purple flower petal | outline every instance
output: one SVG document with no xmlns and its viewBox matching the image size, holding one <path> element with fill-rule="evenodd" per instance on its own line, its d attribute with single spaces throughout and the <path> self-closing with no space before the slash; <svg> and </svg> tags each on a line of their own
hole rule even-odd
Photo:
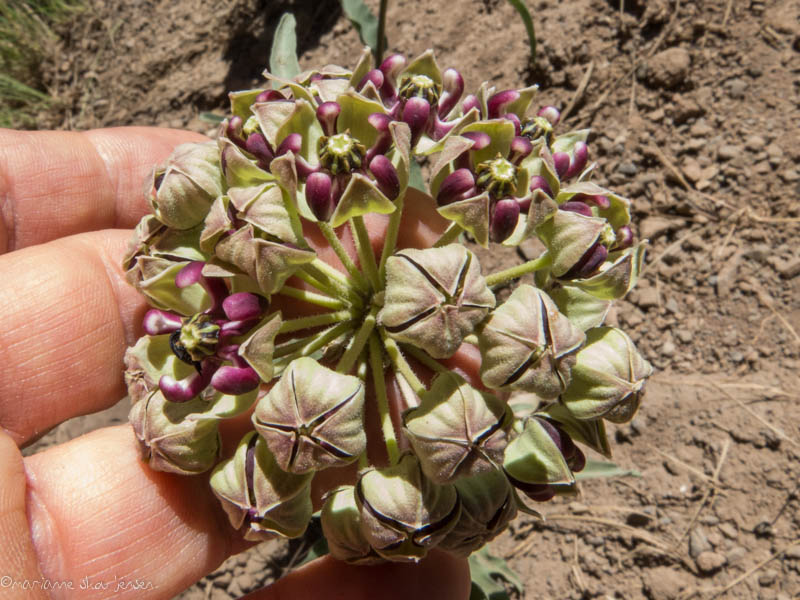
<svg viewBox="0 0 800 600">
<path fill-rule="evenodd" d="M 245 143 L 246 150 L 255 156 L 259 167 L 267 171 L 274 155 L 270 146 L 264 135 L 256 132 L 249 135 Z"/>
<path fill-rule="evenodd" d="M 403 106 L 402 120 L 409 125 L 411 131 L 412 145 L 419 139 L 426 127 L 431 111 L 431 106 L 425 99 L 414 97 L 406 101 L 404 108 Z"/>
<path fill-rule="evenodd" d="M 282 101 L 286 100 L 285 96 L 276 90 L 265 90 L 258 95 L 255 99 L 255 103 L 269 102 L 274 101 Z"/>
<path fill-rule="evenodd" d="M 320 104 L 316 111 L 316 115 L 318 120 L 322 126 L 323 132 L 328 136 L 333 136 L 336 132 L 336 123 L 342 107 L 337 103 L 331 101 Z"/>
<path fill-rule="evenodd" d="M 509 159 L 513 164 L 517 165 L 533 151 L 533 145 L 526 137 L 517 136 L 512 141 L 510 151 Z"/>
<path fill-rule="evenodd" d="M 399 54 L 393 54 L 384 59 L 379 68 L 384 76 L 384 81 L 380 91 L 385 98 L 394 98 L 396 95 L 396 85 L 397 77 L 401 71 L 405 68 L 407 61 L 403 55 Z"/>
<path fill-rule="evenodd" d="M 379 90 L 383 87 L 385 79 L 384 75 L 382 71 L 378 69 L 372 69 L 364 76 L 358 84 L 356 89 L 360 92 L 367 83 L 368 82 L 372 82 L 376 89 Z"/>
<path fill-rule="evenodd" d="M 529 190 L 534 193 L 537 189 L 542 191 L 552 198 L 553 197 L 553 193 L 547 180 L 547 179 L 539 175 L 531 176 Z"/>
<path fill-rule="evenodd" d="M 622 250 L 631 247 L 633 244 L 634 237 L 632 229 L 626 225 L 619 228 L 616 232 L 616 243 L 614 246 L 613 250 Z"/>
<path fill-rule="evenodd" d="M 518 91 L 514 90 L 505 90 L 492 95 L 487 102 L 488 116 L 491 120 L 499 117 L 507 112 L 506 109 L 507 105 L 519 99 L 520 95 Z"/>
<path fill-rule="evenodd" d="M 515 130 L 515 136 L 519 136 L 523 127 L 519 118 L 516 114 L 512 113 L 508 113 L 504 115 L 503 114 L 503 118 L 510 121 L 514 124 Z"/>
<path fill-rule="evenodd" d="M 556 171 L 559 178 L 563 178 L 570 167 L 570 157 L 568 153 L 564 152 L 555 152 L 552 156 Z"/>
<path fill-rule="evenodd" d="M 593 215 L 591 208 L 588 204 L 578 201 L 573 200 L 562 203 L 558 208 L 565 211 L 574 212 L 580 214 L 587 217 L 592 217 Z"/>
<path fill-rule="evenodd" d="M 443 92 L 438 102 L 438 116 L 444 119 L 457 103 L 463 93 L 464 87 L 464 81 L 462 76 L 456 69 L 448 68 L 443 72 Z"/>
<path fill-rule="evenodd" d="M 335 206 L 332 196 L 332 182 L 330 176 L 321 172 L 317 172 L 309 175 L 306 181 L 305 193 L 307 203 L 314 216 L 321 221 L 327 222 L 333 213 Z"/>
<path fill-rule="evenodd" d="M 468 139 L 474 142 L 470 150 L 480 150 L 488 146 L 491 142 L 491 137 L 487 133 L 483 132 L 472 131 L 459 134 L 460 136 Z"/>
<path fill-rule="evenodd" d="M 242 129 L 244 123 L 242 118 L 238 116 L 233 116 L 229 121 L 227 126 L 225 135 L 238 146 L 243 149 L 245 149 L 245 140 L 241 137 Z"/>
<path fill-rule="evenodd" d="M 514 198 L 505 198 L 496 203 L 492 212 L 490 223 L 490 234 L 494 242 L 501 242 L 507 239 L 513 232 L 517 224 L 520 211 L 519 203 Z"/>
<path fill-rule="evenodd" d="M 302 147 L 302 136 L 298 133 L 291 133 L 280 144 L 276 152 L 276 156 L 279 156 L 291 151 L 294 155 L 299 155 Z"/>
<path fill-rule="evenodd" d="M 588 159 L 588 146 L 583 142 L 580 141 L 575 143 L 573 151 L 573 156 L 568 169 L 564 175 L 565 178 L 569 178 L 579 174 L 584 168 Z"/>
<path fill-rule="evenodd" d="M 148 335 L 160 335 L 173 332 L 181 328 L 182 324 L 182 319 L 180 316 L 170 312 L 157 309 L 149 309 L 145 315 L 142 322 L 144 332 Z"/>
<path fill-rule="evenodd" d="M 566 273 L 562 277 L 562 279 L 584 279 L 592 276 L 605 261 L 608 255 L 608 251 L 606 247 L 599 243 L 595 243 L 592 247 L 588 249 L 573 267 Z"/>
<path fill-rule="evenodd" d="M 436 200 L 439 206 L 443 206 L 471 197 L 477 193 L 474 177 L 469 169 L 463 168 L 457 170 L 450 174 L 443 180 L 438 192 Z"/>
<path fill-rule="evenodd" d="M 472 94 L 468 94 L 464 99 L 462 103 L 462 110 L 463 114 L 467 113 L 474 108 L 480 111 L 480 102 L 478 98 Z"/>
<path fill-rule="evenodd" d="M 561 115 L 560 111 L 556 107 L 547 105 L 543 107 L 537 112 L 537 116 L 543 117 L 546 119 L 554 126 L 560 121 Z"/>
<path fill-rule="evenodd" d="M 610 206 L 610 201 L 607 196 L 601 195 L 595 195 L 579 193 L 574 195 L 572 198 L 573 201 L 579 201 L 591 205 L 596 206 L 601 209 L 608 209 Z"/>
<path fill-rule="evenodd" d="M 202 270 L 205 264 L 203 261 L 193 261 L 181 269 L 177 274 L 175 278 L 175 285 L 180 289 L 187 287 L 190 285 L 200 282 L 202 277 Z"/>
<path fill-rule="evenodd" d="M 261 308 L 259 298 L 256 294 L 245 292 L 239 292 L 229 295 L 222 303 L 222 307 L 228 319 L 232 321 L 258 318 L 261 313 Z"/>
<path fill-rule="evenodd" d="M 236 395 L 245 393 L 257 388 L 260 384 L 260 379 L 257 373 L 249 366 L 244 367 L 222 366 L 216 371 L 211 379 L 211 384 L 214 389 L 225 394 Z"/>
<path fill-rule="evenodd" d="M 163 375 L 159 381 L 159 387 L 166 399 L 172 402 L 186 402 L 194 398 L 198 395 L 207 387 L 213 376 L 215 368 L 213 363 L 207 361 L 203 363 L 202 372 L 192 374 L 179 381 L 168 375 Z"/>
<path fill-rule="evenodd" d="M 379 154 L 374 157 L 369 164 L 369 170 L 375 178 L 378 187 L 383 194 L 392 201 L 399 196 L 400 189 L 400 184 L 396 168 L 386 156 Z"/>
</svg>

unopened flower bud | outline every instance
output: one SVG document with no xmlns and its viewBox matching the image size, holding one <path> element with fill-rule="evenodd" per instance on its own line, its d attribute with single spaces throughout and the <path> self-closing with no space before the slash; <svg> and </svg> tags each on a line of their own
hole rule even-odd
<svg viewBox="0 0 800 600">
<path fill-rule="evenodd" d="M 408 100 L 403 108 L 402 119 L 409 126 L 411 133 L 412 145 L 414 145 L 426 128 L 430 114 L 431 106 L 429 102 L 423 98 L 413 97 Z"/>
<path fill-rule="evenodd" d="M 192 418 L 192 413 L 201 412 L 206 402 L 200 401 L 178 404 L 168 401 L 161 392 L 156 390 L 135 404 L 130 411 L 129 420 L 139 441 L 143 458 L 154 470 L 187 475 L 201 473 L 211 468 L 219 457 L 220 444 L 216 419 Z"/>
<path fill-rule="evenodd" d="M 554 195 L 552 190 L 546 178 L 539 175 L 535 175 L 530 177 L 529 191 L 534 192 L 537 190 L 542 190 L 546 194 L 552 198 Z"/>
<path fill-rule="evenodd" d="M 281 468 L 294 473 L 307 473 L 333 466 L 342 466 L 353 462 L 366 448 L 363 411 L 365 394 L 363 383 L 357 377 L 336 373 L 308 357 L 295 359 L 284 372 L 276 385 L 259 401 L 253 416 L 254 425 L 263 437 Z"/>
<path fill-rule="evenodd" d="M 400 192 L 400 183 L 397 171 L 392 163 L 385 155 L 379 154 L 374 157 L 369 164 L 369 170 L 375 178 L 377 186 L 384 195 L 391 200 L 396 199 Z"/>
<path fill-rule="evenodd" d="M 542 117 L 546 119 L 554 126 L 560 121 L 561 115 L 560 111 L 556 107 L 548 105 L 548 106 L 541 107 L 537 113 L 537 116 Z"/>
<path fill-rule="evenodd" d="M 274 155 L 267 140 L 263 134 L 255 132 L 248 136 L 245 145 L 245 149 L 256 157 L 257 163 L 260 168 L 264 170 L 268 170 L 273 159 Z"/>
<path fill-rule="evenodd" d="M 492 394 L 485 394 L 473 388 L 464 380 L 455 374 L 443 373 L 438 376 L 429 390 L 422 395 L 420 405 L 404 415 L 406 433 L 425 474 L 434 482 L 440 484 L 453 482 L 457 479 L 496 469 L 502 462 L 502 455 L 508 440 L 507 432 L 511 424 L 512 416 L 505 403 Z"/>
<path fill-rule="evenodd" d="M 493 311 L 479 334 L 479 345 L 482 357 L 481 380 L 489 387 L 495 389 L 516 389 L 535 393 L 544 399 L 555 399 L 565 390 L 570 381 L 570 369 L 575 360 L 575 354 L 586 338 L 584 333 L 578 329 L 560 312 L 547 294 L 527 284 L 519 286 L 503 304 Z"/>
<path fill-rule="evenodd" d="M 162 223 L 177 229 L 188 229 L 202 222 L 216 197 L 223 193 L 223 179 L 219 161 L 219 150 L 216 142 L 182 144 L 173 151 L 164 168 L 154 170 L 150 198 L 156 216 Z"/>
<path fill-rule="evenodd" d="M 510 483 L 501 469 L 494 469 L 475 476 L 460 479 L 454 484 L 458 492 L 462 507 L 461 515 L 456 525 L 438 546 L 451 553 L 465 558 L 504 531 L 517 514 L 516 504 Z"/>
<path fill-rule="evenodd" d="M 361 524 L 361 518 L 355 496 L 355 488 L 351 486 L 343 486 L 328 493 L 321 511 L 321 525 L 330 553 L 333 558 L 355 564 L 373 564 L 384 561 L 370 546 L 363 534 Z"/>
<path fill-rule="evenodd" d="M 478 259 L 461 245 L 453 244 L 440 248 L 431 248 L 423 250 L 409 249 L 402 250 L 387 260 L 386 267 L 387 282 L 384 307 L 377 317 L 391 337 L 423 349 L 435 358 L 445 358 L 453 355 L 464 339 L 495 305 L 495 299 L 481 274 Z"/>
<path fill-rule="evenodd" d="M 507 239 L 513 232 L 517 225 L 520 212 L 520 206 L 516 199 L 512 198 L 505 198 L 497 202 L 492 209 L 490 220 L 490 236 L 493 241 L 499 243 Z"/>
<path fill-rule="evenodd" d="M 561 278 L 566 280 L 587 278 L 592 276 L 600 267 L 604 263 L 608 256 L 608 251 L 606 247 L 599 242 L 591 246 L 569 271 L 566 272 Z"/>
<path fill-rule="evenodd" d="M 506 107 L 520 98 L 520 93 L 516 90 L 505 90 L 495 94 L 488 99 L 487 103 L 488 115 L 489 119 L 495 119 L 500 117 L 506 113 Z"/>
<path fill-rule="evenodd" d="M 317 172 L 309 175 L 306 181 L 305 190 L 306 201 L 311 211 L 318 220 L 325 222 L 329 221 L 333 213 L 335 206 L 332 194 L 332 181 L 330 176 L 325 173 Z"/>
<path fill-rule="evenodd" d="M 444 178 L 438 191 L 436 199 L 439 206 L 444 206 L 473 196 L 478 194 L 478 190 L 475 186 L 475 180 L 471 171 L 465 167 L 454 171 Z"/>
<path fill-rule="evenodd" d="M 632 419 L 640 404 L 646 379 L 652 374 L 652 367 L 638 352 L 629 336 L 621 330 L 613 327 L 599 327 L 587 331 L 586 346 L 578 352 L 572 371 L 572 381 L 560 399 L 573 415 L 580 419 L 596 419 L 602 417 L 615 423 L 623 423 Z"/>
<path fill-rule="evenodd" d="M 448 68 L 442 73 L 443 81 L 443 92 L 438 102 L 438 116 L 444 119 L 450 111 L 455 107 L 463 92 L 464 86 L 464 81 L 462 76 L 456 69 Z"/>
<path fill-rule="evenodd" d="M 555 168 L 557 174 L 560 179 L 565 177 L 567 172 L 569 169 L 571 160 L 569 154 L 565 152 L 554 152 L 552 155 L 553 161 Z"/>
<path fill-rule="evenodd" d="M 233 527 L 243 532 L 245 540 L 260 541 L 279 536 L 292 538 L 302 536 L 312 515 L 310 488 L 311 475 L 301 475 L 285 472 L 279 468 L 264 441 L 256 432 L 249 432 L 240 442 L 233 457 L 217 466 L 211 476 L 210 484 L 213 492 L 220 501 Z"/>
<path fill-rule="evenodd" d="M 341 106 L 335 102 L 324 102 L 317 107 L 316 115 L 318 120 L 322 126 L 323 131 L 326 136 L 333 136 L 336 132 L 336 125 L 337 119 L 341 111 Z"/>
<path fill-rule="evenodd" d="M 416 458 L 410 454 L 403 455 L 397 465 L 381 469 L 371 469 L 362 474 L 356 485 L 356 497 L 362 520 L 362 532 L 373 549 L 382 557 L 392 561 L 417 562 L 424 558 L 428 551 L 439 543 L 456 524 L 460 515 L 460 504 L 455 487 L 451 484 L 440 486 L 433 483 L 424 475 Z"/>
<path fill-rule="evenodd" d="M 588 159 L 588 147 L 585 142 L 579 141 L 574 144 L 573 154 L 568 168 L 562 177 L 566 178 L 570 178 L 579 174 L 584 168 Z"/>
</svg>

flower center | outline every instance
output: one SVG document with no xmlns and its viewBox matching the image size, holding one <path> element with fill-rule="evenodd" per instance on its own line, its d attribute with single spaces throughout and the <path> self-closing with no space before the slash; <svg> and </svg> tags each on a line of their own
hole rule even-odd
<svg viewBox="0 0 800 600">
<path fill-rule="evenodd" d="M 516 190 L 517 167 L 499 154 L 496 158 L 479 164 L 477 168 L 477 177 L 476 182 L 479 187 L 489 192 L 489 194 L 495 198 L 501 198 L 513 195 Z"/>
<path fill-rule="evenodd" d="M 170 338 L 171 349 L 178 358 L 184 362 L 195 365 L 207 357 L 215 354 L 219 338 L 220 327 L 212 321 L 210 316 L 204 313 L 200 313 L 193 316 L 184 322 L 180 330 L 175 331 Z"/>
<path fill-rule="evenodd" d="M 366 150 L 367 149 L 347 132 L 329 136 L 321 136 L 318 143 L 319 158 L 321 165 L 335 175 L 342 173 L 348 173 L 361 167 Z"/>
<path fill-rule="evenodd" d="M 424 99 L 432 106 L 436 104 L 441 94 L 441 86 L 437 85 L 435 81 L 426 75 L 418 74 L 410 77 L 403 82 L 399 89 L 399 95 L 403 98 L 408 99 L 414 97 L 418 97 Z"/>
<path fill-rule="evenodd" d="M 553 130 L 552 124 L 545 117 L 537 116 L 529 120 L 526 120 L 522 125 L 520 135 L 532 141 L 545 136 L 546 143 L 547 141 L 548 143 Z"/>
</svg>

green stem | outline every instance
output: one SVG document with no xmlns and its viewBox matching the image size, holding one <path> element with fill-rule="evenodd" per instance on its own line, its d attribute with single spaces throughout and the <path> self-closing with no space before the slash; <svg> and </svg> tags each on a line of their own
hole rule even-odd
<svg viewBox="0 0 800 600">
<path fill-rule="evenodd" d="M 344 354 L 339 361 L 336 367 L 337 372 L 346 374 L 350 371 L 364 348 L 376 324 L 376 319 L 377 307 L 374 307 L 367 316 Z"/>
<path fill-rule="evenodd" d="M 376 292 L 382 289 L 379 278 L 377 265 L 370 241 L 368 232 L 362 216 L 355 216 L 350 221 L 354 234 L 354 239 L 362 270 L 366 273 L 368 279 L 373 288 Z"/>
<path fill-rule="evenodd" d="M 333 228 L 327 223 L 320 221 L 317 224 L 320 230 L 341 262 L 353 279 L 356 286 L 364 292 L 368 290 L 369 284 L 357 267 L 352 259 L 349 255 L 336 234 Z"/>
<path fill-rule="evenodd" d="M 345 278 L 335 269 L 318 259 L 314 259 L 313 262 L 305 265 L 294 274 L 323 291 L 330 293 L 354 306 L 359 308 L 363 306 L 363 302 L 361 298 L 349 284 Z"/>
<path fill-rule="evenodd" d="M 380 0 L 377 37 L 377 47 L 375 50 L 376 65 L 380 65 L 385 51 L 385 28 L 386 16 L 388 5 L 388 0 Z"/>
<path fill-rule="evenodd" d="M 395 250 L 404 206 L 404 195 L 396 199 L 396 209 L 391 215 L 386 233 L 378 271 L 379 271 L 379 281 L 385 281 L 385 263 Z"/>
<path fill-rule="evenodd" d="M 300 300 L 312 304 L 333 310 L 341 310 L 345 308 L 346 304 L 340 300 L 306 290 L 284 285 L 277 293 L 282 295 Z"/>
<path fill-rule="evenodd" d="M 397 343 L 392 339 L 387 336 L 385 331 L 381 328 L 380 332 L 383 343 L 388 355 L 394 366 L 396 372 L 402 375 L 412 388 L 414 392 L 417 396 L 421 396 L 426 390 L 424 385 L 415 374 L 413 370 L 404 357 Z"/>
<path fill-rule="evenodd" d="M 551 265 L 551 258 L 547 252 L 536 259 L 528 261 L 520 265 L 491 274 L 486 277 L 486 285 L 492 287 L 520 277 L 526 274 L 531 273 Z"/>
<path fill-rule="evenodd" d="M 441 247 L 449 244 L 457 240 L 459 236 L 463 230 L 457 223 L 453 222 L 442 235 L 434 244 L 433 247 Z"/>
<path fill-rule="evenodd" d="M 290 351 L 283 351 L 280 357 L 289 359 L 285 361 L 275 361 L 276 363 L 281 362 L 289 363 L 296 358 L 303 356 L 308 356 L 345 333 L 353 329 L 355 325 L 355 321 L 347 321 L 340 324 L 311 337 L 311 341 L 300 347 L 298 352 Z"/>
<path fill-rule="evenodd" d="M 356 316 L 350 310 L 341 310 L 334 312 L 319 314 L 287 320 L 281 324 L 278 334 L 288 333 L 310 328 L 333 324 L 352 319 Z"/>
<path fill-rule="evenodd" d="M 429 355 L 424 351 L 409 344 L 403 344 L 402 349 L 433 371 L 437 373 L 446 372 L 450 372 L 450 370 Z"/>
<path fill-rule="evenodd" d="M 399 450 L 391 417 L 385 381 L 380 340 L 377 335 L 371 335 L 369 341 L 370 366 L 373 376 L 379 419 L 389 460 L 392 465 L 397 464 L 399 457 Z"/>
</svg>

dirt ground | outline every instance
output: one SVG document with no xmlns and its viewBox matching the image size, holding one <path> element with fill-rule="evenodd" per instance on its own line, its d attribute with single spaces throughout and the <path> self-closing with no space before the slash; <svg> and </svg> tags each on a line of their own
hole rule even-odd
<svg viewBox="0 0 800 600">
<path fill-rule="evenodd" d="M 613 431 L 615 462 L 641 472 L 641 477 L 586 482 L 580 496 L 544 504 L 545 523 L 521 517 L 490 549 L 508 560 L 527 585 L 526 598 L 663 600 L 723 598 L 781 600 L 800 599 L 800 162 L 800 5 L 796 0 L 611 0 L 527 1 L 536 22 L 540 56 L 535 69 L 529 68 L 525 31 L 513 8 L 503 0 L 451 0 L 441 3 L 392 0 L 387 25 L 390 49 L 413 55 L 433 46 L 441 66 L 460 68 L 470 89 L 487 79 L 500 88 L 540 83 L 540 102 L 568 109 L 560 130 L 591 126 L 590 152 L 600 163 L 597 180 L 633 198 L 638 233 L 651 241 L 643 280 L 610 317 L 625 328 L 657 369 L 638 417 Z M 94 0 L 91 9 L 64 28 L 54 60 L 46 66 L 51 91 L 64 102 L 62 110 L 41 117 L 46 126 L 76 128 L 137 124 L 210 129 L 198 116 L 201 111 L 224 112 L 227 90 L 254 86 L 267 62 L 272 33 L 282 11 L 291 9 L 297 17 L 301 67 L 352 63 L 361 44 L 335 1 L 188 0 L 127 3 Z M 180 597 L 190 599 L 236 597 L 274 579 L 296 562 L 303 546 L 272 541 L 231 560 Z M 64 424 L 40 444 L 52 444 L 127 415 L 122 404 L 105 413 Z M 522 261 L 515 251 L 480 255 L 487 268 Z"/>
</svg>

